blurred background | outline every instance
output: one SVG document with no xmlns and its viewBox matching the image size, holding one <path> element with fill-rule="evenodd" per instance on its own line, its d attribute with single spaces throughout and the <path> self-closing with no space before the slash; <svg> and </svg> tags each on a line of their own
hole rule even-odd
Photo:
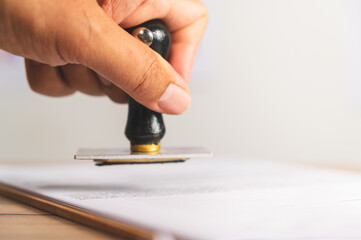
<svg viewBox="0 0 361 240">
<path fill-rule="evenodd" d="M 236 154 L 243 158 L 258 158 L 361 167 L 361 0 L 206 0 L 210 15 L 209 25 L 197 57 L 191 81 L 192 106 L 183 116 L 165 116 L 167 133 L 162 143 L 167 146 L 202 145 L 213 151 L 216 157 L 225 154 Z M 22 59 L 0 51 L 0 162 L 47 161 L 71 161 L 78 147 L 128 147 L 128 141 L 123 135 L 128 107 L 115 104 L 105 97 L 91 97 L 78 93 L 66 98 L 50 98 L 31 92 L 27 83 Z"/>
</svg>

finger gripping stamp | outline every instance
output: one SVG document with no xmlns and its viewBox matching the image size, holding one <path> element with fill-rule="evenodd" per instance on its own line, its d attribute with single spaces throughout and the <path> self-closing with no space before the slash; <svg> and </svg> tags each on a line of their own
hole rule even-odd
<svg viewBox="0 0 361 240">
<path fill-rule="evenodd" d="M 83 148 L 79 149 L 75 156 L 75 160 L 93 160 L 97 166 L 120 164 L 138 164 L 183 162 L 192 157 L 208 157 L 212 154 L 203 147 L 189 147 L 167 148 L 161 148 L 160 142 L 166 131 L 163 119 L 162 114 L 151 110 L 145 107 L 129 97 L 128 106 L 128 117 L 125 130 L 125 134 L 130 142 L 130 148 L 95 149 Z M 171 36 L 164 23 L 159 20 L 152 20 L 133 28 L 127 29 L 128 32 L 158 53 L 165 59 L 168 60 L 171 42 Z"/>
</svg>

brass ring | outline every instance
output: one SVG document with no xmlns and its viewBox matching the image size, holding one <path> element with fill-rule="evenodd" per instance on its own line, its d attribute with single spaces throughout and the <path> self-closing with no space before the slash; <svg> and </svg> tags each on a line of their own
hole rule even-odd
<svg viewBox="0 0 361 240">
<path fill-rule="evenodd" d="M 155 154 L 159 152 L 160 148 L 160 143 L 156 144 L 142 145 L 131 145 L 131 152 L 136 153 L 142 153 Z"/>
</svg>

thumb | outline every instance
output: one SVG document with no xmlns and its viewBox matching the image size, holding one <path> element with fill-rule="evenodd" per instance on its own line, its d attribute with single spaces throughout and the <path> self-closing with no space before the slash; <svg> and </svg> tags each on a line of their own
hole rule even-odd
<svg viewBox="0 0 361 240">
<path fill-rule="evenodd" d="M 113 21 L 105 16 L 95 23 L 95 30 L 92 29 L 86 50 L 79 60 L 81 64 L 85 65 L 92 69 L 110 81 L 123 90 L 135 100 L 148 108 L 158 112 L 173 114 L 179 114 L 185 111 L 188 107 L 190 103 L 190 96 L 187 85 L 181 76 L 172 68 L 170 64 L 157 53 L 122 29 Z"/>
</svg>

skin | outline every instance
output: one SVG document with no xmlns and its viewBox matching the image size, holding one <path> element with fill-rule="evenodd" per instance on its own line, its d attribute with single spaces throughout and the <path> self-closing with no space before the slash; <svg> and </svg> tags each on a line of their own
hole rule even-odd
<svg viewBox="0 0 361 240">
<path fill-rule="evenodd" d="M 28 81 L 30 86 L 34 91 L 45 95 L 58 97 L 70 95 L 77 91 L 94 96 L 108 95 L 115 102 L 123 103 L 127 101 L 127 94 L 143 105 L 155 111 L 171 114 L 179 114 L 185 111 L 190 103 L 188 84 L 194 59 L 198 46 L 207 24 L 208 17 L 206 7 L 199 0 L 60 0 L 0 0 L 0 48 L 11 53 L 24 57 Z M 168 27 L 172 36 L 172 45 L 169 63 L 158 54 L 126 32 L 124 28 L 132 27 L 152 19 L 162 19 Z"/>
</svg>

